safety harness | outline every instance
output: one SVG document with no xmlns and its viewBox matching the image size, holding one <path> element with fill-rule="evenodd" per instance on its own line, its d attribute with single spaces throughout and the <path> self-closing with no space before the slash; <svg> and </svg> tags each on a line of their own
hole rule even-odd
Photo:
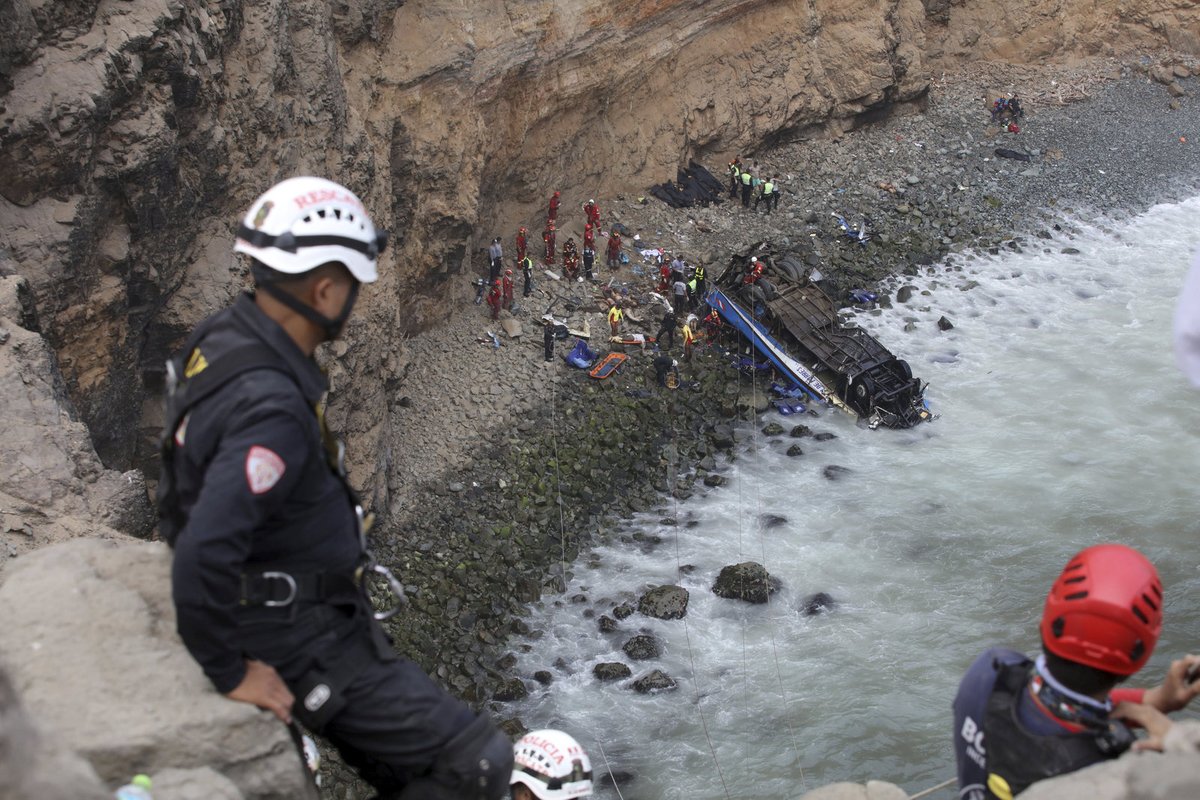
<svg viewBox="0 0 1200 800">
<path fill-rule="evenodd" d="M 199 344 L 218 322 L 216 317 L 196 329 L 179 352 L 167 361 L 166 414 L 160 449 L 162 468 L 156 493 L 160 535 L 172 548 L 187 521 L 180 502 L 175 475 L 175 459 L 177 448 L 185 439 L 188 415 L 194 407 L 242 374 L 257 370 L 272 370 L 285 375 L 299 386 L 299 380 L 274 350 L 260 342 L 242 345 L 209 362 L 199 349 Z M 388 568 L 375 562 L 367 547 L 366 536 L 372 521 L 371 516 L 364 513 L 361 501 L 349 482 L 344 463 L 344 445 L 327 429 L 322 406 L 314 407 L 329 467 L 341 484 L 355 513 L 363 556 L 353 574 L 327 572 L 291 573 L 272 570 L 242 574 L 240 604 L 247 607 L 294 608 L 296 604 L 321 602 L 363 594 L 366 582 L 374 577 L 383 578 L 396 601 L 387 611 L 373 611 L 374 619 L 381 621 L 394 616 L 406 602 L 402 584 Z"/>
<path fill-rule="evenodd" d="M 1034 782 L 1070 772 L 1116 757 L 1129 748 L 1135 738 L 1123 723 L 1113 720 L 1087 720 L 1087 730 L 1078 733 L 1038 734 L 1030 732 L 1018 719 L 1018 703 L 1030 679 L 1033 662 L 1025 660 L 1012 664 L 998 664 L 996 682 L 986 705 L 985 722 L 989 797 L 1010 800 Z"/>
</svg>

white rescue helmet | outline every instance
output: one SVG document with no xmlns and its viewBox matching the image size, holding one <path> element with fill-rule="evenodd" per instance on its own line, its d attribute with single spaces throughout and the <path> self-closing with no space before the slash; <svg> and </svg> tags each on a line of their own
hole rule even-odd
<svg viewBox="0 0 1200 800">
<path fill-rule="evenodd" d="M 360 283 L 371 283 L 377 279 L 376 261 L 386 244 L 386 233 L 377 230 L 359 198 L 345 187 L 326 179 L 314 177 L 293 177 L 276 184 L 253 203 L 239 226 L 234 251 L 249 255 L 269 268 L 285 274 L 298 275 L 330 262 L 341 262 Z"/>
<path fill-rule="evenodd" d="M 542 729 L 527 733 L 514 745 L 514 764 L 510 785 L 524 784 L 539 800 L 568 800 L 592 795 L 592 770 L 590 760 L 579 743 L 571 736 L 561 731 L 552 729 Z"/>
</svg>

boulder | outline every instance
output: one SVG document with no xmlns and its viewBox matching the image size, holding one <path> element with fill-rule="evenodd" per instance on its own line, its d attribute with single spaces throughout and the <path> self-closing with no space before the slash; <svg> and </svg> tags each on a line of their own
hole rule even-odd
<svg viewBox="0 0 1200 800">
<path fill-rule="evenodd" d="M 523 699 L 528 696 L 528 689 L 520 678 L 514 677 L 505 680 L 497 687 L 493 694 L 493 699 L 502 702 L 509 702 Z"/>
<path fill-rule="evenodd" d="M 618 620 L 624 620 L 633 614 L 635 610 L 633 606 L 627 602 L 613 608 L 613 616 Z"/>
<path fill-rule="evenodd" d="M 947 331 L 954 328 L 953 323 L 944 315 L 938 319 L 937 324 L 938 328 L 943 331 Z"/>
<path fill-rule="evenodd" d="M 726 424 L 717 424 L 714 428 L 710 436 L 713 446 L 718 449 L 727 449 L 732 448 L 735 442 L 732 428 Z"/>
<path fill-rule="evenodd" d="M 823 471 L 823 476 L 827 479 L 833 481 L 839 480 L 852 472 L 850 469 L 837 465 L 828 465 Z"/>
<path fill-rule="evenodd" d="M 814 434 L 812 438 L 816 441 L 820 442 L 832 440 L 837 438 L 836 434 L 829 432 L 821 432 Z"/>
<path fill-rule="evenodd" d="M 244 800 L 245 796 L 231 780 L 207 766 L 194 769 L 170 769 L 151 774 L 152 782 L 151 794 L 155 797 L 164 800 Z"/>
<path fill-rule="evenodd" d="M 765 513 L 759 516 L 760 525 L 763 529 L 768 530 L 785 525 L 788 521 L 787 518 L 781 515 L 770 513 Z"/>
<path fill-rule="evenodd" d="M 909 285 L 904 285 L 897 291 L 896 298 L 896 302 L 901 303 L 907 303 L 917 290 L 915 286 Z"/>
<path fill-rule="evenodd" d="M 836 607 L 836 601 L 832 596 L 824 592 L 818 592 L 805 598 L 801 606 L 801 613 L 805 616 L 814 616 L 831 611 Z"/>
<path fill-rule="evenodd" d="M 714 488 L 723 486 L 728 483 L 728 479 L 724 476 L 717 474 L 710 473 L 704 477 L 703 482 L 706 487 Z"/>
<path fill-rule="evenodd" d="M 598 621 L 598 625 L 600 632 L 607 633 L 615 631 L 618 627 L 617 621 L 608 615 L 601 615 Z"/>
<path fill-rule="evenodd" d="M 738 564 L 723 567 L 711 590 L 718 596 L 727 599 L 736 599 L 757 604 L 766 603 L 771 595 L 780 588 L 780 581 L 770 575 L 762 565 L 756 562 L 745 562 Z"/>
<path fill-rule="evenodd" d="M 771 422 L 763 427 L 762 432 L 764 436 L 778 436 L 784 434 L 784 429 L 782 425 L 776 422 Z"/>
<path fill-rule="evenodd" d="M 624 653 L 633 660 L 645 660 L 659 657 L 662 651 L 661 644 L 656 637 L 648 634 L 639 634 L 629 639 L 622 647 Z"/>
<path fill-rule="evenodd" d="M 681 587 L 672 585 L 662 585 L 651 590 L 642 595 L 638 604 L 638 611 L 644 615 L 659 619 L 679 619 L 686 616 L 689 596 L 687 590 Z"/>
<path fill-rule="evenodd" d="M 13 799 L 34 798 L 38 800 L 111 800 L 111 793 L 101 783 L 91 766 L 84 760 L 55 741 L 45 737 L 29 718 L 7 673 L 0 667 L 0 786 L 0 797 Z"/>
<path fill-rule="evenodd" d="M 803 438 L 812 435 L 812 431 L 807 425 L 799 424 L 792 428 L 789 434 L 792 438 Z"/>
<path fill-rule="evenodd" d="M 804 452 L 801 446 L 797 444 L 792 444 L 788 449 L 785 454 L 790 457 L 795 457 L 802 456 Z"/>
<path fill-rule="evenodd" d="M 507 317 L 501 321 L 501 325 L 507 336 L 512 339 L 519 339 L 523 334 L 523 328 L 520 321 L 511 317 Z"/>
<path fill-rule="evenodd" d="M 1176 719 L 1163 740 L 1164 753 L 1128 752 L 1116 760 L 1102 762 L 1078 771 L 1033 784 L 1020 795 L 1021 799 L 1040 800 L 1170 800 L 1200 797 L 1200 721 Z"/>
<path fill-rule="evenodd" d="M 316 797 L 287 729 L 271 713 L 219 696 L 177 637 L 169 583 L 170 552 L 162 543 L 124 542 L 82 538 L 47 547 L 16 559 L 7 569 L 0 590 L 0 655 L 31 716 L 49 736 L 83 756 L 107 786 L 123 785 L 133 774 L 210 768 L 232 783 L 244 797 L 254 800 Z"/>
<path fill-rule="evenodd" d="M 759 390 L 752 390 L 740 392 L 735 401 L 735 408 L 738 414 L 744 417 L 765 413 L 770 407 L 770 399 L 767 394 Z"/>
<path fill-rule="evenodd" d="M 632 673 L 631 669 L 625 664 L 618 662 L 603 662 L 594 666 L 593 671 L 593 675 L 599 680 L 605 682 L 610 682 L 631 677 Z"/>
<path fill-rule="evenodd" d="M 676 689 L 678 685 L 675 679 L 660 670 L 655 670 L 633 681 L 632 687 L 640 694 L 652 694 Z"/>
<path fill-rule="evenodd" d="M 533 677 L 539 684 L 548 685 L 553 682 L 553 674 L 547 670 L 538 670 L 533 673 Z"/>
</svg>

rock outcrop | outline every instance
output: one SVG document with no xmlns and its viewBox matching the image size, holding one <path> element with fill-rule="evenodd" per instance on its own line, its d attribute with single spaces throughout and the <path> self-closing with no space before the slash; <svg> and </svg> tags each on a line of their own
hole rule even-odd
<svg viewBox="0 0 1200 800">
<path fill-rule="evenodd" d="M 104 468 L 92 447 L 87 428 L 78 418 L 56 366 L 55 355 L 37 330 L 37 317 L 28 283 L 22 277 L 0 275 L 0 404 L 4 418 L 4 434 L 0 438 L 0 575 L 11 558 L 56 541 L 77 537 L 121 538 L 123 534 L 146 535 L 153 523 L 142 474 L 134 469 L 123 473 Z"/>
<path fill-rule="evenodd" d="M 117 787 L 140 771 L 158 778 L 155 798 L 186 797 L 185 787 L 204 787 L 220 796 L 268 799 L 316 797 L 287 729 L 270 714 L 218 695 L 177 638 L 169 581 L 169 553 L 163 544 L 79 539 L 32 552 L 10 565 L 0 586 L 0 656 L 27 711 L 48 740 L 81 755 L 107 787 Z M 166 790 L 178 784 L 179 795 Z"/>
<path fill-rule="evenodd" d="M 27 797 L 42 800 L 107 800 L 111 797 L 88 763 L 56 742 L 47 740 L 25 711 L 7 673 L 0 667 L 0 800 L 22 800 Z"/>
<path fill-rule="evenodd" d="M 649 590 L 639 598 L 638 611 L 645 616 L 666 620 L 683 618 L 687 612 L 689 597 L 688 591 L 682 587 L 671 585 L 662 585 Z"/>
<path fill-rule="evenodd" d="M 778 591 L 781 586 L 780 580 L 770 575 L 763 565 L 756 562 L 745 562 L 723 567 L 713 584 L 712 591 L 718 597 L 741 600 L 754 604 L 763 604 L 769 601 L 770 595 Z"/>
<path fill-rule="evenodd" d="M 1022 792 L 1021 797 L 1031 800 L 1167 800 L 1200 796 L 1200 724 L 1193 720 L 1183 720 L 1175 723 L 1164 738 L 1164 753 L 1127 753 L 1115 761 L 1102 763 L 1073 773 L 1037 783 Z"/>
</svg>

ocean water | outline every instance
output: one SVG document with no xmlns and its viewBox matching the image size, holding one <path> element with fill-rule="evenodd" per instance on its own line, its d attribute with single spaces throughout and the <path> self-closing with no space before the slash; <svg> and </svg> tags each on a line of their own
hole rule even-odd
<svg viewBox="0 0 1200 800">
<path fill-rule="evenodd" d="M 909 431 L 867 430 L 829 410 L 818 419 L 766 415 L 789 428 L 799 420 L 838 437 L 829 441 L 764 437 L 759 424 L 719 468 L 730 484 L 667 507 L 679 525 L 662 524 L 662 513 L 637 518 L 616 534 L 639 532 L 660 542 L 600 545 L 577 561 L 567 593 L 534 604 L 529 622 L 541 636 L 510 641 L 524 675 L 549 669 L 555 680 L 512 709 L 529 727 L 561 727 L 573 733 L 591 754 L 597 774 L 614 774 L 597 797 L 651 800 L 714 798 L 792 798 L 831 781 L 895 781 L 912 794 L 954 776 L 950 705 L 962 672 L 981 650 L 995 643 L 1032 651 L 1037 645 L 1037 622 L 1048 585 L 1071 554 L 1090 544 L 1115 540 L 1139 547 L 1158 565 L 1166 586 L 1166 629 L 1152 661 L 1133 685 L 1156 683 L 1172 657 L 1200 647 L 1200 398 L 1173 365 L 1171 315 L 1190 260 L 1200 243 L 1200 197 L 1120 221 L 1075 220 L 1073 235 L 1033 243 L 1026 252 L 960 257 L 902 281 L 918 288 L 910 303 L 856 318 L 930 383 L 927 398 L 940 419 Z M 685 620 L 659 621 L 633 614 L 612 634 L 600 634 L 594 617 L 653 585 L 670 583 L 688 588 L 691 603 Z M 723 565 L 757 560 L 784 584 L 767 606 L 717 599 L 709 589 Z M 650 696 L 636 694 L 625 681 L 601 685 L 591 667 L 606 660 L 630 664 L 634 678 L 659 668 L 679 681 L 676 691 Z M 661 658 L 634 663 L 620 649 L 624 641 L 638 632 L 652 633 L 664 644 Z M 806 596 L 826 591 L 838 602 L 833 612 L 809 618 L 799 612 Z M 825 479 L 822 469 L 835 464 L 851 470 L 839 481 Z M 784 451 L 798 440 L 806 455 L 789 459 Z M 766 513 L 787 519 L 773 528 L 761 524 Z M 956 327 L 944 333 L 935 324 L 944 313 Z"/>
</svg>

